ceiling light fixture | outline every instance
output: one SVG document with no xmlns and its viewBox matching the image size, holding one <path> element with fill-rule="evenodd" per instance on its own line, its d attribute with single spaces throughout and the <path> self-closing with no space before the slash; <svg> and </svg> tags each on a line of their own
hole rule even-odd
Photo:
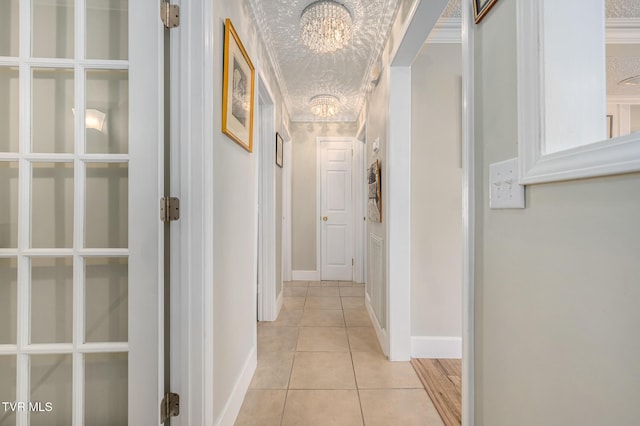
<svg viewBox="0 0 640 426">
<path fill-rule="evenodd" d="M 304 9 L 301 16 L 301 40 L 303 44 L 313 51 L 317 53 L 333 52 L 346 46 L 352 35 L 352 18 L 348 9 L 343 5 L 331 0 L 320 0 L 310 4 Z"/>
<path fill-rule="evenodd" d="M 640 75 L 636 75 L 637 76 L 630 77 L 622 80 L 617 84 L 622 85 L 640 85 Z"/>
<path fill-rule="evenodd" d="M 337 97 L 330 95 L 318 95 L 311 98 L 310 102 L 311 106 L 311 110 L 314 115 L 324 118 L 328 118 L 334 116 L 338 111 L 339 104 L 339 100 Z"/>
</svg>

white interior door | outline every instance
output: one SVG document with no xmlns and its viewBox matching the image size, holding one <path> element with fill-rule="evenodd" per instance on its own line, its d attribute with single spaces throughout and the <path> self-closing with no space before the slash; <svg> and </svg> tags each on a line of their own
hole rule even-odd
<svg viewBox="0 0 640 426">
<path fill-rule="evenodd" d="M 0 18 L 0 138 L 0 334 L 0 402 L 0 425 L 93 425 L 157 424 L 159 419 L 160 361 L 160 325 L 161 241 L 158 205 L 161 172 L 160 140 L 161 73 L 159 63 L 161 31 L 157 23 L 158 3 L 118 0 L 11 0 L 3 2 Z"/>
<path fill-rule="evenodd" d="M 321 260 L 322 264 L 321 273 L 321 280 L 336 280 L 351 281 L 353 277 L 353 210 L 352 187 L 352 163 L 353 153 L 351 140 L 339 141 L 321 142 L 321 165 L 320 169 L 321 177 Z"/>
</svg>

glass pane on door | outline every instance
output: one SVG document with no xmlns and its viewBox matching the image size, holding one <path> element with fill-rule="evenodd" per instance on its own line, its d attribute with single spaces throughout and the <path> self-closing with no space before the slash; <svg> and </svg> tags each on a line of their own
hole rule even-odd
<svg viewBox="0 0 640 426">
<path fill-rule="evenodd" d="M 74 44 L 75 24 L 74 19 L 75 13 L 74 0 L 32 0 L 32 56 L 42 58 L 74 58 Z"/>
<path fill-rule="evenodd" d="M 14 402 L 17 400 L 16 389 L 16 355 L 0 355 L 0 378 L 3 378 L 0 381 L 0 401 L 9 402 Z M 0 425 L 14 426 L 16 423 L 16 415 L 14 410 L 4 410 L 3 408 L 0 412 Z"/>
<path fill-rule="evenodd" d="M 32 248 L 68 248 L 73 247 L 74 203 L 74 168 L 72 163 L 33 163 L 32 200 L 31 219 L 32 223 L 31 234 Z"/>
<path fill-rule="evenodd" d="M 89 70 L 86 74 L 86 108 L 85 112 L 87 153 L 128 153 L 129 112 L 128 107 L 129 86 L 128 88 L 128 71 L 124 70 Z"/>
<path fill-rule="evenodd" d="M 0 249 L 13 248 L 17 248 L 18 238 L 18 183 L 19 175 L 17 162 L 0 162 L 0 200 L 4 200 L 0 205 Z"/>
<path fill-rule="evenodd" d="M 32 258 L 31 263 L 31 327 L 30 342 L 35 344 L 50 343 L 72 343 L 73 297 L 73 262 L 71 258 Z"/>
<path fill-rule="evenodd" d="M 32 135 L 32 146 L 33 152 L 42 153 L 72 153 L 74 149 L 75 134 L 74 127 L 74 86 L 75 82 L 73 69 L 40 69 L 33 70 L 32 95 L 32 119 L 31 123 Z"/>
<path fill-rule="evenodd" d="M 85 296 L 85 342 L 126 342 L 128 338 L 128 260 L 124 258 L 88 258 L 85 262 L 86 283 Z"/>
<path fill-rule="evenodd" d="M 19 148 L 19 72 L 18 68 L 12 67 L 0 67 L 0 152 L 18 152 Z"/>
<path fill-rule="evenodd" d="M 30 403 L 41 403 L 36 410 L 29 412 L 30 426 L 72 425 L 72 356 L 68 354 L 54 354 L 50 355 L 30 355 Z"/>
<path fill-rule="evenodd" d="M 86 167 L 86 194 L 85 203 L 86 209 L 85 246 L 91 248 L 126 248 L 128 241 L 128 165 L 124 163 L 88 163 Z"/>
<path fill-rule="evenodd" d="M 2 7 L 2 14 L 0 14 L 0 56 L 10 56 L 15 57 L 19 55 L 19 0 L 3 0 L 0 4 Z"/>
<path fill-rule="evenodd" d="M 0 345 L 16 345 L 17 321 L 17 258 L 0 258 Z M 4 377 L 0 372 L 0 378 Z M 0 401 L 8 401 L 1 398 Z"/>
<path fill-rule="evenodd" d="M 99 59 L 126 60 L 128 56 L 128 0 L 87 0 L 87 50 L 86 55 L 88 59 Z"/>
<path fill-rule="evenodd" d="M 128 355 L 124 353 L 111 353 L 109 354 L 86 354 L 85 359 L 85 425 L 127 425 L 128 403 Z M 112 407 L 118 407 L 115 411 Z"/>
</svg>

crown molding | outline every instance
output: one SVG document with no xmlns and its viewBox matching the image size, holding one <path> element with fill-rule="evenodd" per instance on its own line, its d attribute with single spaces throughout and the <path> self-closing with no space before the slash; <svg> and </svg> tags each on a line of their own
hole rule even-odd
<svg viewBox="0 0 640 426">
<path fill-rule="evenodd" d="M 608 44 L 636 44 L 640 43 L 640 18 L 610 18 L 606 20 L 606 39 Z"/>
<path fill-rule="evenodd" d="M 461 28 L 462 30 L 461 18 L 440 18 L 429 35 L 425 43 L 461 43 L 462 39 L 462 35 Z"/>
<path fill-rule="evenodd" d="M 608 18 L 606 21 L 606 38 L 608 44 L 640 44 L 640 18 Z M 461 18 L 440 18 L 427 39 L 425 43 L 461 43 Z"/>
</svg>

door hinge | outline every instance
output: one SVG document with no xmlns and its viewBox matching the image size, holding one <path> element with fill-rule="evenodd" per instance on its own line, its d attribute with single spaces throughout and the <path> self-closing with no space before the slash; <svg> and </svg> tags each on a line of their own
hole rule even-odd
<svg viewBox="0 0 640 426">
<path fill-rule="evenodd" d="M 179 26 L 180 22 L 180 9 L 178 5 L 173 5 L 166 1 L 161 2 L 161 19 L 166 29 L 174 28 Z"/>
<path fill-rule="evenodd" d="M 352 266 L 356 265 L 355 264 L 353 257 L 352 260 Z"/>
<path fill-rule="evenodd" d="M 180 202 L 179 198 L 173 197 L 162 197 L 160 201 L 160 219 L 166 223 L 180 219 Z"/>
<path fill-rule="evenodd" d="M 179 394 L 173 393 L 166 393 L 164 397 L 161 402 L 160 413 L 161 411 L 161 423 L 163 424 L 171 417 L 175 417 L 179 415 L 180 411 L 180 398 Z"/>
</svg>

